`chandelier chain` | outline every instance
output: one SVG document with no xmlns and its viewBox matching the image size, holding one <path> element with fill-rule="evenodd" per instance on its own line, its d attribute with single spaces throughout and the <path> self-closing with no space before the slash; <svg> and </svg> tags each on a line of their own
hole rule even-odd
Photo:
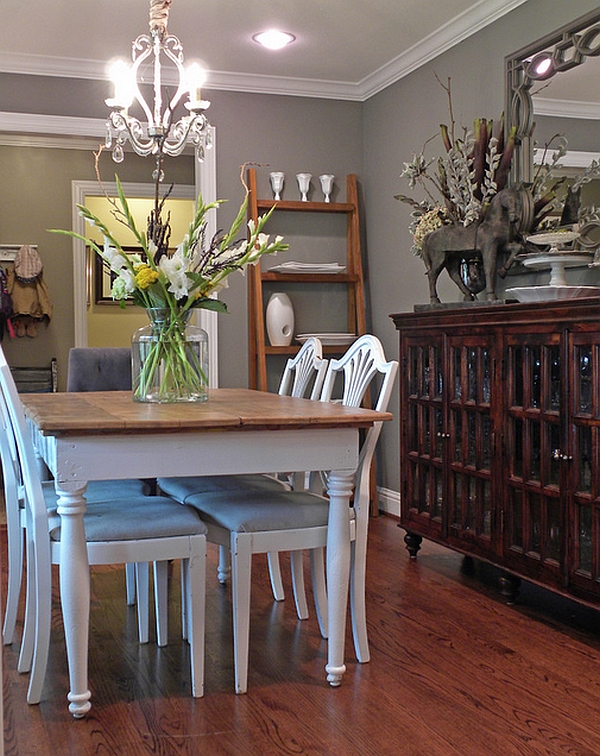
<svg viewBox="0 0 600 756">
<path fill-rule="evenodd" d="M 150 17 L 149 24 L 152 32 L 157 31 L 161 38 L 167 34 L 167 27 L 170 7 L 172 3 L 172 0 L 150 0 Z"/>
</svg>

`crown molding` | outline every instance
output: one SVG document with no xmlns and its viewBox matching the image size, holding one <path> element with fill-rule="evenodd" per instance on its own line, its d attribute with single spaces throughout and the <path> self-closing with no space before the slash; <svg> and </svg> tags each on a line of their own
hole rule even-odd
<svg viewBox="0 0 600 756">
<path fill-rule="evenodd" d="M 51 134 L 56 136 L 81 137 L 93 137 L 100 138 L 104 141 L 106 134 L 106 119 L 76 117 L 8 112 L 0 112 L 0 132 L 13 132 L 19 134 Z M 0 134 L 0 138 L 6 138 L 7 134 Z"/>
<path fill-rule="evenodd" d="M 535 96 L 533 99 L 534 113 L 538 115 L 556 117 L 593 120 L 600 120 L 600 103 L 543 98 Z"/>
<path fill-rule="evenodd" d="M 519 6 L 528 0 L 480 0 L 472 6 L 436 31 L 359 82 L 348 82 L 284 77 L 231 72 L 210 71 L 206 89 L 358 101 L 366 100 Z M 96 80 L 107 80 L 106 61 L 85 60 L 29 54 L 0 52 L 0 72 L 9 73 Z M 168 85 L 177 83 L 165 80 Z"/>
<path fill-rule="evenodd" d="M 526 2 L 528 0 L 480 0 L 476 4 L 456 17 L 433 33 L 386 64 L 358 84 L 362 100 L 366 100 L 448 50 Z"/>
<path fill-rule="evenodd" d="M 568 168 L 585 168 L 589 167 L 591 163 L 600 161 L 600 153 L 594 152 L 569 150 L 558 160 L 558 166 Z M 542 160 L 551 161 L 557 150 L 545 150 L 541 148 L 534 149 L 534 164 L 541 164 Z"/>
<path fill-rule="evenodd" d="M 363 101 L 363 96 L 359 87 L 354 83 L 340 81 L 307 79 L 269 75 L 262 75 L 226 72 L 210 71 L 206 85 L 206 90 L 229 91 L 303 97 L 311 97 L 323 99 L 354 101 Z"/>
<path fill-rule="evenodd" d="M 104 142 L 106 131 L 106 121 L 102 119 L 85 118 L 4 112 L 0 112 L 0 145 L 15 147 L 35 147 L 57 149 L 79 149 L 84 150 L 97 149 L 99 142 Z"/>
</svg>

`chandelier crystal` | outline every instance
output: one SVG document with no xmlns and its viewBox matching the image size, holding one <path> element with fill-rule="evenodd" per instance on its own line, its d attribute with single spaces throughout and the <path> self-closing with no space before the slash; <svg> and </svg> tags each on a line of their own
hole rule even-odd
<svg viewBox="0 0 600 756">
<path fill-rule="evenodd" d="M 172 0 L 150 0 L 149 33 L 140 35 L 132 44 L 132 64 L 117 60 L 112 66 L 111 75 L 114 85 L 114 96 L 106 100 L 106 104 L 113 109 L 107 123 L 106 148 L 111 149 L 114 162 L 121 163 L 124 158 L 124 147 L 127 140 L 138 155 L 144 156 L 155 155 L 158 167 L 164 155 L 175 156 L 181 154 L 188 143 L 194 145 L 197 159 L 203 160 L 205 150 L 211 146 L 210 124 L 203 113 L 211 104 L 200 96 L 206 73 L 198 63 L 183 67 L 183 49 L 179 39 L 167 32 L 169 10 Z M 177 81 L 175 93 L 170 97 L 165 86 L 163 66 L 165 62 L 175 74 Z M 140 119 L 128 111 L 136 103 L 141 108 Z M 175 121 L 175 114 L 179 105 L 188 110 Z M 151 70 L 151 81 L 144 78 Z M 188 101 L 181 102 L 187 93 Z M 150 98 L 144 97 L 144 90 Z"/>
</svg>

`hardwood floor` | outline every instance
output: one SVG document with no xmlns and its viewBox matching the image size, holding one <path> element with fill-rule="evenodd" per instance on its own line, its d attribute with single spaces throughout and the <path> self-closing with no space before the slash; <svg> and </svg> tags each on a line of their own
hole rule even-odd
<svg viewBox="0 0 600 756">
<path fill-rule="evenodd" d="M 391 517 L 372 520 L 368 576 L 368 601 L 372 662 L 358 666 L 348 635 L 348 670 L 341 687 L 333 690 L 325 682 L 326 643 L 320 638 L 315 617 L 300 623 L 296 618 L 291 595 L 279 605 L 271 599 L 264 560 L 256 557 L 253 587 L 249 692 L 242 696 L 234 695 L 229 592 L 216 581 L 216 550 L 211 549 L 209 564 L 205 697 L 195 701 L 189 695 L 188 647 L 180 640 L 178 570 L 174 571 L 169 647 L 138 646 L 134 610 L 125 606 L 122 570 L 107 568 L 94 571 L 90 663 L 93 708 L 86 719 L 76 721 L 68 714 L 66 696 L 68 685 L 59 605 L 55 603 L 51 664 L 41 705 L 30 707 L 25 702 L 27 677 L 16 673 L 18 645 L 4 648 L 5 747 L 7 756 L 176 756 L 273 756 L 277 755 L 344 756 L 596 756 L 600 755 L 600 613 L 524 584 L 518 605 L 506 606 L 497 588 L 496 570 L 425 542 L 416 563 L 408 560 L 401 531 Z"/>
</svg>

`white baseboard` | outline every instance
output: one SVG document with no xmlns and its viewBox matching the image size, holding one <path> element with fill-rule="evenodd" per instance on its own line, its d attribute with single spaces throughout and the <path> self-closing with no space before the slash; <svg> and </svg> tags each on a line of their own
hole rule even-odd
<svg viewBox="0 0 600 756">
<path fill-rule="evenodd" d="M 400 518 L 400 493 L 384 487 L 378 487 L 379 501 L 379 509 L 383 512 Z"/>
</svg>

